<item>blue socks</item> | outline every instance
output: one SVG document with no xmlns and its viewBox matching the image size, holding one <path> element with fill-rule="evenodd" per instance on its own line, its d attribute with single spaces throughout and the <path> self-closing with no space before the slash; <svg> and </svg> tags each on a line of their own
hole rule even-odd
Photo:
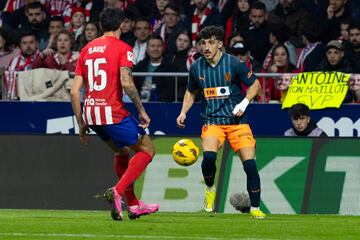
<svg viewBox="0 0 360 240">
<path fill-rule="evenodd" d="M 210 151 L 206 151 L 203 153 L 203 157 L 204 157 L 201 165 L 202 169 L 202 171 L 205 183 L 208 187 L 210 187 L 214 185 L 214 182 L 216 170 L 216 166 L 215 161 L 216 163 L 217 153 L 215 152 Z"/>
<path fill-rule="evenodd" d="M 259 207 L 260 201 L 260 191 L 261 193 L 260 184 L 260 179 L 256 165 L 256 163 L 254 159 L 250 159 L 243 162 L 243 168 L 247 175 L 247 188 L 249 195 L 252 207 Z"/>
</svg>

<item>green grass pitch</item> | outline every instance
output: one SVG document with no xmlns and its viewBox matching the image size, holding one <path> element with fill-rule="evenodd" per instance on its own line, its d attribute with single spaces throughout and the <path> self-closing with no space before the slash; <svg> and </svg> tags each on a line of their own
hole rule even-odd
<svg viewBox="0 0 360 240">
<path fill-rule="evenodd" d="M 13 239 L 119 239 L 194 239 L 207 240 L 230 239 L 266 240 L 279 239 L 322 239 L 326 240 L 349 239 L 360 239 L 360 216 L 315 215 L 268 215 L 266 219 L 260 220 L 251 219 L 248 214 L 218 214 L 196 213 L 158 213 L 135 220 L 129 220 L 126 215 L 124 221 L 116 222 L 111 219 L 108 211 L 34 210 L 22 210 L 2 209 L 0 213 L 0 240 Z"/>
</svg>

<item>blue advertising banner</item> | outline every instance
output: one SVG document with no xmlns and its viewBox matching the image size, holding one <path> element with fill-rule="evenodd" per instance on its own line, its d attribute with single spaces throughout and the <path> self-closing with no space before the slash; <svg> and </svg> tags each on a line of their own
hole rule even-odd
<svg viewBox="0 0 360 240">
<path fill-rule="evenodd" d="M 6 102 L 4 101 L 0 103 L 0 133 L 27 134 L 54 134 L 58 133 L 67 134 L 71 134 L 78 133 L 76 121 L 71 108 L 71 104 L 67 102 Z M 149 129 L 150 135 L 199 135 L 201 126 L 200 121 L 200 104 L 196 103 L 187 114 L 186 125 L 185 129 L 178 129 L 175 121 L 181 108 L 181 103 L 144 103 L 145 107 L 152 120 Z M 351 137 L 360 135 L 360 105 L 344 105 L 339 109 L 328 109 L 312 111 L 311 115 L 313 120 L 330 136 L 338 136 Z M 285 130 L 291 127 L 291 123 L 286 110 L 281 110 L 281 104 L 260 104 L 254 103 L 249 106 L 247 110 L 250 122 L 254 135 L 259 136 L 282 136 Z M 132 104 L 125 105 L 133 115 L 137 116 L 136 110 Z"/>
</svg>

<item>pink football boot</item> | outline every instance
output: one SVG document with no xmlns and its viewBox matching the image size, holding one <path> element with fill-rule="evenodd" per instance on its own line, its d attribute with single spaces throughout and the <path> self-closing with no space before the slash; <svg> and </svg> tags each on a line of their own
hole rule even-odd
<svg viewBox="0 0 360 240">
<path fill-rule="evenodd" d="M 157 212 L 160 206 L 158 205 L 160 204 L 146 204 L 142 201 L 139 200 L 139 204 L 135 206 L 132 206 L 128 207 L 128 217 L 132 220 L 140 217 L 141 216 L 151 214 Z"/>
</svg>

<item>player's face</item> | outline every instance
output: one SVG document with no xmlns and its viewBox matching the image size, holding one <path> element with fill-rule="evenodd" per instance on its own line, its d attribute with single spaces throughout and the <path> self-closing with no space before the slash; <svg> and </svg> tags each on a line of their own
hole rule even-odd
<svg viewBox="0 0 360 240">
<path fill-rule="evenodd" d="M 161 40 L 157 39 L 150 39 L 148 42 L 147 48 L 147 52 L 151 60 L 155 61 L 161 59 L 163 54 L 164 50 L 163 42 Z"/>
<path fill-rule="evenodd" d="M 45 15 L 40 8 L 35 8 L 37 9 L 28 9 L 28 11 L 26 15 L 30 24 L 33 26 L 39 26 L 45 17 Z"/>
<path fill-rule="evenodd" d="M 71 39 L 69 35 L 67 34 L 62 33 L 58 36 L 56 44 L 57 48 L 57 52 L 61 53 L 62 54 L 68 54 L 71 50 Z"/>
<path fill-rule="evenodd" d="M 291 119 L 293 126 L 297 131 L 301 132 L 305 130 L 308 125 L 310 121 L 310 117 L 308 116 L 302 115 L 304 116 L 301 116 L 297 119 L 293 119 L 293 118 Z"/>
<path fill-rule="evenodd" d="M 85 17 L 83 13 L 81 12 L 76 12 L 72 17 L 71 22 L 73 27 L 75 28 L 79 28 L 83 25 L 85 24 Z"/>
<path fill-rule="evenodd" d="M 64 27 L 65 26 L 61 23 L 63 22 L 57 21 L 51 21 L 49 24 L 49 28 L 48 30 L 50 34 L 55 35 L 59 33 Z"/>
<path fill-rule="evenodd" d="M 349 40 L 352 47 L 357 49 L 360 48 L 360 29 L 354 29 L 356 28 L 349 30 Z"/>
<path fill-rule="evenodd" d="M 281 46 L 276 49 L 274 53 L 274 63 L 279 67 L 284 67 L 288 65 L 289 63 L 289 59 L 286 50 Z"/>
<path fill-rule="evenodd" d="M 360 90 L 360 74 L 352 74 L 348 82 L 349 86 L 350 91 L 351 90 L 354 91 Z"/>
<path fill-rule="evenodd" d="M 180 17 L 177 12 L 173 10 L 170 8 L 166 8 L 164 14 L 164 21 L 167 27 L 172 28 L 176 26 L 180 20 Z"/>
<path fill-rule="evenodd" d="M 37 43 L 35 37 L 36 36 L 26 36 L 22 38 L 20 42 L 20 47 L 21 51 L 25 57 L 33 55 L 37 50 Z"/>
<path fill-rule="evenodd" d="M 200 42 L 202 53 L 207 60 L 212 60 L 218 54 L 220 50 L 223 45 L 222 41 L 217 40 L 215 37 L 213 37 L 209 39 L 201 39 Z"/>
<path fill-rule="evenodd" d="M 249 16 L 251 23 L 257 28 L 261 27 L 263 23 L 264 23 L 266 18 L 266 14 L 265 11 L 258 9 L 252 9 Z"/>
<path fill-rule="evenodd" d="M 240 12 L 246 12 L 248 11 L 250 7 L 249 2 L 248 0 L 238 0 L 237 3 L 238 8 Z"/>
<path fill-rule="evenodd" d="M 182 33 L 181 35 L 180 33 L 176 40 L 176 43 L 177 51 L 182 51 L 188 49 L 190 46 L 190 40 L 188 35 Z"/>
<path fill-rule="evenodd" d="M 85 30 L 85 37 L 87 41 L 90 41 L 94 39 L 98 36 L 98 32 L 97 28 L 94 24 L 90 23 L 86 25 Z"/>
<path fill-rule="evenodd" d="M 148 22 L 144 21 L 140 21 L 136 22 L 134 34 L 139 42 L 143 42 L 146 41 L 150 34 L 150 26 Z"/>
<path fill-rule="evenodd" d="M 343 51 L 333 48 L 331 48 L 326 51 L 326 56 L 327 58 L 329 63 L 333 66 L 338 64 L 341 60 L 344 55 Z"/>
<path fill-rule="evenodd" d="M 291 80 L 292 76 L 289 74 L 283 74 L 280 78 L 276 79 L 276 85 L 277 89 L 282 90 L 280 91 L 284 91 L 287 90 L 291 82 Z"/>
</svg>

